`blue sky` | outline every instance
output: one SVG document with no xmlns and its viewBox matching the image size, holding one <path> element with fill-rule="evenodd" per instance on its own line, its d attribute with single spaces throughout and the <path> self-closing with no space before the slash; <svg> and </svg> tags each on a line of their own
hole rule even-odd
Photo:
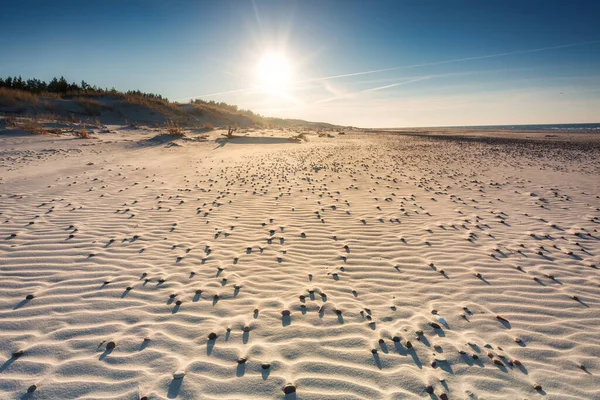
<svg viewBox="0 0 600 400">
<path fill-rule="evenodd" d="M 600 0 L 452 1 L 408 1 L 308 0 L 300 1 L 240 0 L 196 1 L 154 0 L 3 1 L 0 13 L 0 75 L 46 78 L 63 75 L 68 79 L 124 90 L 135 89 L 163 94 L 172 100 L 184 101 L 194 97 L 224 101 L 270 116 L 291 117 L 367 127 L 388 127 L 541 123 L 600 122 Z M 263 53 L 284 54 L 290 70 L 284 91 L 266 91 L 256 80 L 256 70 Z"/>
</svg>

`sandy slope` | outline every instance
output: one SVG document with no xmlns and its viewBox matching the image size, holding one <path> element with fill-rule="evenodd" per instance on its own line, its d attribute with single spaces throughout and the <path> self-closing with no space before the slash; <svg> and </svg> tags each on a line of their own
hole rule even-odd
<svg viewBox="0 0 600 400">
<path fill-rule="evenodd" d="M 179 147 L 146 140 L 153 132 L 114 130 L 91 140 L 30 136 L 0 136 L 0 398 L 70 399 L 159 398 L 216 399 L 262 398 L 347 399 L 455 398 L 482 399 L 599 399 L 600 395 L 600 181 L 599 143 L 568 145 L 561 141 L 488 142 L 392 135 L 356 134 L 324 139 L 311 134 L 309 143 L 289 143 L 276 132 L 253 133 L 253 137 L 216 143 L 217 131 L 208 142 L 179 142 Z M 285 384 L 294 384 L 297 393 L 284 395 Z M 175 372 L 185 372 L 183 379 L 174 379 Z"/>
</svg>

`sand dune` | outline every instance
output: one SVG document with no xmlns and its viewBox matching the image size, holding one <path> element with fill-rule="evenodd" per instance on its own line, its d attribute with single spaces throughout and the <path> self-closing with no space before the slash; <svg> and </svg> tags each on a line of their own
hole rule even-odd
<svg viewBox="0 0 600 400">
<path fill-rule="evenodd" d="M 258 131 L 228 142 L 215 130 L 206 141 L 176 140 L 147 145 L 157 130 L 111 126 L 108 133 L 93 132 L 94 139 L 0 134 L 0 397 L 43 399 L 166 399 L 296 398 L 301 399 L 398 399 L 407 398 L 514 399 L 521 398 L 600 399 L 600 179 L 600 140 L 591 137 L 577 146 L 569 135 L 550 138 L 498 141 L 357 132 L 331 138 L 308 135 L 308 142 L 291 143 L 282 131 Z"/>
</svg>

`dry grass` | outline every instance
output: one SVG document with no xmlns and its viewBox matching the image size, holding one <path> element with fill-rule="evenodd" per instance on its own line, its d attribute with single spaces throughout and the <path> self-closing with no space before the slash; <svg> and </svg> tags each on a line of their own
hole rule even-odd
<svg viewBox="0 0 600 400">
<path fill-rule="evenodd" d="M 306 135 L 306 133 L 302 132 L 297 135 L 293 136 L 288 139 L 289 141 L 299 143 L 303 141 L 308 141 L 308 139 Z"/>
<path fill-rule="evenodd" d="M 41 124 L 36 120 L 28 120 L 20 124 L 17 124 L 17 127 L 22 130 L 25 131 L 36 134 L 43 135 L 49 134 L 49 133 L 42 124 Z"/>
<path fill-rule="evenodd" d="M 209 122 L 210 123 L 205 123 L 202 128 L 205 130 L 211 131 L 215 129 L 214 125 L 213 124 Z"/>
<path fill-rule="evenodd" d="M 171 120 L 169 120 L 165 125 L 165 129 L 166 129 L 169 135 L 175 136 L 181 138 L 185 137 L 186 135 L 185 134 L 179 125 Z"/>
<path fill-rule="evenodd" d="M 42 114 L 36 114 L 36 119 L 39 120 L 52 121 L 56 122 L 61 120 L 61 117 L 53 113 L 44 113 Z"/>
<path fill-rule="evenodd" d="M 82 139 L 90 139 L 91 137 L 88 132 L 88 131 L 84 129 L 81 129 L 75 132 L 75 136 Z"/>
<path fill-rule="evenodd" d="M 29 105 L 37 105 L 39 101 L 38 96 L 32 94 L 24 91 L 5 88 L 0 88 L 0 106 L 7 106 L 9 107 L 26 104 Z"/>
<path fill-rule="evenodd" d="M 108 109 L 111 108 L 107 106 L 94 99 L 87 97 L 79 97 L 74 100 L 85 110 L 87 115 L 92 116 L 100 116 L 104 109 Z"/>
<path fill-rule="evenodd" d="M 123 94 L 122 97 L 124 102 L 128 104 L 142 106 L 153 110 L 162 113 L 169 113 L 179 115 L 183 114 L 185 112 L 175 103 L 170 103 L 164 100 L 144 97 L 142 96 L 127 94 Z"/>
<path fill-rule="evenodd" d="M 42 100 L 41 103 L 45 110 L 52 113 L 59 113 L 59 107 L 57 106 L 58 105 L 47 100 Z"/>
<path fill-rule="evenodd" d="M 9 116 L 4 119 L 4 121 L 6 126 L 9 127 L 16 127 L 17 125 L 17 121 L 16 117 L 12 116 Z"/>
</svg>

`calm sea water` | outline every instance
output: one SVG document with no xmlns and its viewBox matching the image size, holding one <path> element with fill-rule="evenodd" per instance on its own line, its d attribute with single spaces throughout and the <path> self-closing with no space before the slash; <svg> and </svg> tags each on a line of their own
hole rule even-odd
<svg viewBox="0 0 600 400">
<path fill-rule="evenodd" d="M 537 130 L 548 131 L 558 131 L 581 132 L 595 132 L 600 133 L 600 123 L 585 123 L 583 124 L 546 124 L 524 125 L 500 125 L 478 126 L 459 126 L 447 127 L 450 128 L 476 129 L 495 130 L 502 130 L 533 131 Z"/>
</svg>

